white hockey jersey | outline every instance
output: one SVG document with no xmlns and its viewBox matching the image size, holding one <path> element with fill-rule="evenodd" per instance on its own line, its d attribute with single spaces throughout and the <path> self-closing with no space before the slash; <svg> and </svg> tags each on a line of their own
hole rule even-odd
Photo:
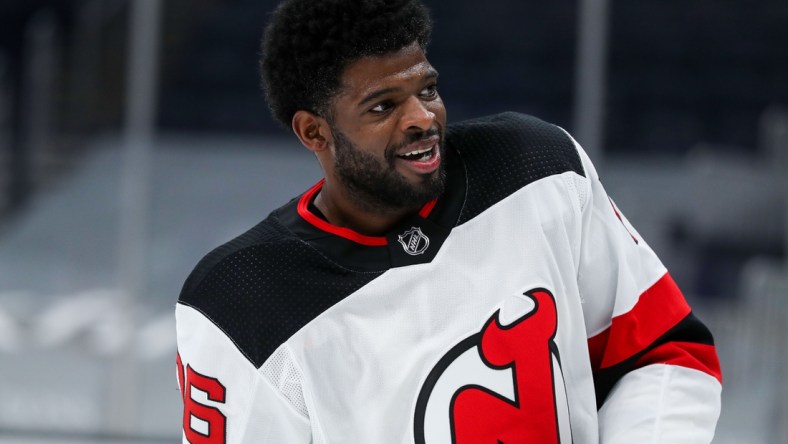
<svg viewBox="0 0 788 444">
<path fill-rule="evenodd" d="M 657 257 L 607 196 L 588 157 L 562 129 L 528 116 L 507 113 L 448 126 L 446 137 L 447 192 L 384 237 L 370 237 L 326 223 L 311 204 L 323 182 L 274 212 L 256 227 L 208 255 L 188 278 L 176 307 L 179 382 L 184 400 L 184 443 L 470 443 L 710 443 L 720 410 L 721 374 L 711 334 L 692 314 L 683 296 Z"/>
</svg>

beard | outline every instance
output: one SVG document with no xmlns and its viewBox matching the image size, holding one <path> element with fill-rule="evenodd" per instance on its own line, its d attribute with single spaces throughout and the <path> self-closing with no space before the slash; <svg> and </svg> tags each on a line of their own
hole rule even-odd
<svg viewBox="0 0 788 444">
<path fill-rule="evenodd" d="M 354 202 L 363 210 L 380 214 L 387 214 L 405 209 L 417 209 L 427 202 L 440 196 L 444 192 L 446 179 L 445 164 L 446 160 L 443 142 L 443 132 L 435 128 L 425 132 L 412 133 L 402 144 L 388 146 L 384 152 L 384 162 L 374 155 L 359 149 L 337 128 L 331 125 L 335 146 L 335 172 Z M 396 152 L 404 146 L 435 135 L 439 136 L 438 146 L 442 159 L 438 171 L 423 176 L 418 183 L 411 183 L 395 169 Z"/>
</svg>

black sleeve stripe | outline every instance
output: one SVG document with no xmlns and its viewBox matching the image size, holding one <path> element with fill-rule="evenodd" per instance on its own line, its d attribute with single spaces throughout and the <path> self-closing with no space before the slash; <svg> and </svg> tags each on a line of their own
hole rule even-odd
<svg viewBox="0 0 788 444">
<path fill-rule="evenodd" d="M 672 342 L 685 342 L 713 346 L 714 342 L 711 331 L 691 312 L 681 321 L 644 350 L 624 361 L 610 367 L 604 368 L 594 374 L 594 381 L 598 408 L 601 408 L 613 387 L 624 375 L 636 368 L 636 363 L 645 355 L 660 345 Z"/>
</svg>

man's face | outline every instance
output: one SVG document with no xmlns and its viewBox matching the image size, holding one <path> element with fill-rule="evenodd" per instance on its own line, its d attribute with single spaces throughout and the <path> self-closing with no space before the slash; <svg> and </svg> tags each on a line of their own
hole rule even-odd
<svg viewBox="0 0 788 444">
<path fill-rule="evenodd" d="M 393 54 L 364 58 L 348 66 L 342 76 L 342 89 L 333 103 L 331 125 L 334 142 L 333 147 L 335 184 L 345 189 L 343 194 L 363 209 L 380 213 L 418 207 L 442 193 L 445 181 L 443 137 L 446 120 L 445 109 L 436 89 L 437 74 L 418 45 L 413 44 Z"/>
</svg>

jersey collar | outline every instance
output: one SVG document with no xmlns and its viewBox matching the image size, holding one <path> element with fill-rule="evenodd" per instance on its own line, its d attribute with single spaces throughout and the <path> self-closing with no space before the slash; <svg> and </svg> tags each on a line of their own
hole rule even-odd
<svg viewBox="0 0 788 444">
<path fill-rule="evenodd" d="M 299 200 L 297 210 L 300 217 L 316 228 L 327 233 L 335 235 L 365 246 L 386 246 L 388 243 L 387 237 L 381 236 L 367 236 L 348 228 L 335 226 L 327 221 L 311 212 L 309 208 L 309 204 L 323 187 L 325 179 L 321 180 L 304 193 Z M 422 206 L 418 214 L 419 217 L 427 219 L 437 203 L 437 199 L 433 199 Z"/>
</svg>

